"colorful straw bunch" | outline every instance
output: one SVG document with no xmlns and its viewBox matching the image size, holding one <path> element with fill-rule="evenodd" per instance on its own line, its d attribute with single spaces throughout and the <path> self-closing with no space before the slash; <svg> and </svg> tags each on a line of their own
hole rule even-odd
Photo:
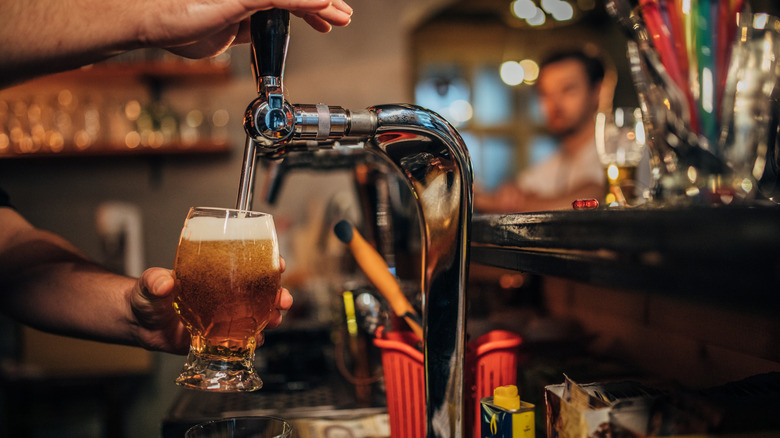
<svg viewBox="0 0 780 438">
<path fill-rule="evenodd" d="M 690 120 L 690 129 L 712 141 L 717 139 L 720 108 L 731 56 L 731 50 L 738 26 L 739 15 L 742 11 L 743 0 L 640 0 L 638 10 L 661 61 L 670 76 L 684 94 L 688 104 Z"/>
</svg>

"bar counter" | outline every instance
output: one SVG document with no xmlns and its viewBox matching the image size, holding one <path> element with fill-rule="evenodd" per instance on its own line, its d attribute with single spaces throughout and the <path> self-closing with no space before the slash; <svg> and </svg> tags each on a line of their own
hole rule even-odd
<svg viewBox="0 0 780 438">
<path fill-rule="evenodd" d="M 474 215 L 472 223 L 471 262 L 536 274 L 565 278 L 599 286 L 665 294 L 757 312 L 776 312 L 780 297 L 780 207 L 686 207 L 682 208 L 652 209 L 648 208 L 579 210 L 497 215 Z"/>
</svg>

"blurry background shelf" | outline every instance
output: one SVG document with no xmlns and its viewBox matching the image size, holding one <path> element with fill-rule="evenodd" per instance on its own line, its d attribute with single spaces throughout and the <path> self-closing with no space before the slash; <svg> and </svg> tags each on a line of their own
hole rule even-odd
<svg viewBox="0 0 780 438">
<path fill-rule="evenodd" d="M 32 80 L 0 92 L 0 158 L 19 158 L 91 156 L 104 157 L 138 155 L 225 153 L 230 150 L 225 129 L 230 117 L 226 109 L 210 108 L 209 100 L 180 101 L 164 94 L 165 90 L 185 86 L 198 96 L 198 89 L 228 82 L 232 78 L 229 59 L 217 62 L 210 60 L 193 61 L 148 51 L 139 59 L 115 59 L 82 68 Z"/>
<path fill-rule="evenodd" d="M 165 144 L 159 147 L 148 147 L 140 146 L 131 149 L 121 145 L 103 144 L 95 144 L 81 151 L 72 145 L 66 145 L 61 152 L 45 151 L 22 153 L 17 153 L 9 151 L 0 151 L 0 159 L 15 159 L 77 157 L 81 156 L 98 157 L 145 156 L 176 155 L 189 154 L 195 155 L 224 154 L 230 153 L 230 144 L 205 141 L 200 141 L 196 143 L 186 145 L 179 142 Z"/>
<path fill-rule="evenodd" d="M 30 85 L 49 84 L 76 83 L 103 84 L 120 81 L 144 81 L 153 80 L 162 82 L 171 80 L 192 82 L 213 81 L 227 81 L 231 75 L 230 65 L 226 63 L 216 63 L 205 61 L 193 61 L 181 59 L 156 61 L 152 60 L 138 61 L 110 61 L 93 64 L 79 69 L 64 72 L 32 80 L 15 88 L 29 87 Z"/>
</svg>

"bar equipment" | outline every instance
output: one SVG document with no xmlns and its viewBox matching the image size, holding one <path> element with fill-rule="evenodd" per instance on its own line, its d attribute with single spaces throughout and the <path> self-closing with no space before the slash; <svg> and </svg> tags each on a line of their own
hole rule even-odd
<svg viewBox="0 0 780 438">
<path fill-rule="evenodd" d="M 379 105 L 357 111 L 321 104 L 290 104 L 286 98 L 282 78 L 289 35 L 289 11 L 271 10 L 256 13 L 251 20 L 252 48 L 252 66 L 256 80 L 258 97 L 249 104 L 245 114 L 246 144 L 237 200 L 238 209 L 250 209 L 257 159 L 286 160 L 289 154 L 303 153 L 316 157 L 319 152 L 331 150 L 335 153 L 353 154 L 355 149 L 370 153 L 369 162 L 379 161 L 384 165 L 373 167 L 396 173 L 412 194 L 408 199 L 416 206 L 420 240 L 420 287 L 423 303 L 423 336 L 436 342 L 425 342 L 425 357 L 427 437 L 465 437 L 464 413 L 465 301 L 465 292 L 468 264 L 470 224 L 472 209 L 472 173 L 469 155 L 462 138 L 442 117 L 426 109 L 405 104 Z"/>
</svg>

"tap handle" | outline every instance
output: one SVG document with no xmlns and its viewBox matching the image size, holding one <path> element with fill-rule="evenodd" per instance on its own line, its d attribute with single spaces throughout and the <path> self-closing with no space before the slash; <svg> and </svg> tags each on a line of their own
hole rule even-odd
<svg viewBox="0 0 780 438">
<path fill-rule="evenodd" d="M 250 28 L 252 47 L 252 66 L 259 92 L 264 77 L 270 76 L 278 79 L 278 86 L 281 87 L 281 82 L 289 39 L 290 14 L 288 10 L 280 9 L 271 9 L 254 13 L 251 17 Z"/>
</svg>

